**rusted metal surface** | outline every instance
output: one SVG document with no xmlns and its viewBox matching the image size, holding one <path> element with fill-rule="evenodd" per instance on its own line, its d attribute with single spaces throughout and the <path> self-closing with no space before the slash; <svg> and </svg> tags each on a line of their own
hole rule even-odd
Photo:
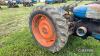
<svg viewBox="0 0 100 56">
<path fill-rule="evenodd" d="M 100 19 L 100 4 L 90 4 L 87 9 L 86 16 L 88 18 Z"/>
</svg>

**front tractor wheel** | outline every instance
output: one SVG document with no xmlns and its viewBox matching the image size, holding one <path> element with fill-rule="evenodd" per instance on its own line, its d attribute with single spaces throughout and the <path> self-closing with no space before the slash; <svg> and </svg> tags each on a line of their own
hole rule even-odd
<svg viewBox="0 0 100 56">
<path fill-rule="evenodd" d="M 30 29 L 32 33 L 33 37 L 35 37 L 35 40 L 43 47 L 54 53 L 55 52 L 59 51 L 60 50 L 64 47 L 67 42 L 69 36 L 71 32 L 69 30 L 68 20 L 65 20 L 67 19 L 63 17 L 64 11 L 62 9 L 61 11 L 56 8 L 49 7 L 49 8 L 43 6 L 41 7 L 42 6 L 35 8 L 30 17 L 29 22 Z M 63 15 L 62 12 L 62 10 L 63 11 Z"/>
</svg>

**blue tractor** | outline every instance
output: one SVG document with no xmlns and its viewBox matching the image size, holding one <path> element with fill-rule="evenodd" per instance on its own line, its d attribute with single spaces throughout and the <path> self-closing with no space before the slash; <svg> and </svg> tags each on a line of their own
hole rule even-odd
<svg viewBox="0 0 100 56">
<path fill-rule="evenodd" d="M 48 4 L 54 3 L 54 0 L 46 0 L 45 3 Z"/>
<path fill-rule="evenodd" d="M 62 3 L 67 1 L 64 0 L 46 0 L 45 3 L 47 4 L 58 3 Z"/>
<path fill-rule="evenodd" d="M 96 2 L 94 3 L 87 4 L 87 5 L 78 6 L 76 5 L 82 1 L 79 1 L 79 2 L 68 5 L 63 5 L 65 6 L 54 8 L 56 7 L 44 6 L 39 6 L 35 8 L 34 9 L 31 15 L 30 14 L 29 22 L 30 30 L 32 34 L 32 35 L 39 44 L 50 51 L 54 53 L 55 52 L 59 51 L 60 50 L 64 47 L 68 40 L 69 37 L 70 39 L 70 35 L 74 35 L 82 37 L 84 39 L 85 39 L 89 36 L 93 36 L 95 39 L 100 40 L 100 4 Z"/>
<path fill-rule="evenodd" d="M 36 3 L 38 1 L 36 0 L 32 0 L 32 3 Z"/>
</svg>

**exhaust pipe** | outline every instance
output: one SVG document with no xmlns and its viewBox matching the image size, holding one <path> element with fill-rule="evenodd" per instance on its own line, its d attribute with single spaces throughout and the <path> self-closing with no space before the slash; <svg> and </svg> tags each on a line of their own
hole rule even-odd
<svg viewBox="0 0 100 56">
<path fill-rule="evenodd" d="M 76 33 L 77 35 L 82 37 L 86 35 L 87 33 L 87 28 L 82 26 L 77 28 Z"/>
</svg>

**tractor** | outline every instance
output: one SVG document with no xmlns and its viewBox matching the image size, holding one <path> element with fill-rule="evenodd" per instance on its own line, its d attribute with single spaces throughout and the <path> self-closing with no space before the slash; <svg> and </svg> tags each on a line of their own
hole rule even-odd
<svg viewBox="0 0 100 56">
<path fill-rule="evenodd" d="M 8 0 L 6 1 L 5 1 L 9 9 L 10 8 L 18 8 L 19 7 L 15 0 Z"/>
<path fill-rule="evenodd" d="M 22 0 L 23 4 L 24 7 L 28 7 L 33 6 L 33 4 L 31 0 Z"/>
<path fill-rule="evenodd" d="M 93 36 L 94 38 L 95 39 L 100 40 L 100 4 L 98 3 L 91 3 L 79 6 L 77 5 L 81 2 L 83 1 L 78 1 L 80 2 L 73 3 L 69 5 L 65 5 L 60 7 L 54 7 L 45 5 L 43 6 L 37 6 L 37 7 L 33 9 L 33 11 L 30 16 L 29 19 L 29 27 L 32 34 L 32 35 L 38 44 L 44 48 L 45 48 L 50 51 L 54 53 L 61 50 L 65 45 L 72 34 L 73 35 L 80 36 L 81 38 L 86 39 L 89 37 L 87 36 Z"/>
<path fill-rule="evenodd" d="M 45 3 L 48 4 L 59 3 L 63 3 L 67 1 L 64 0 L 46 0 Z"/>
</svg>

